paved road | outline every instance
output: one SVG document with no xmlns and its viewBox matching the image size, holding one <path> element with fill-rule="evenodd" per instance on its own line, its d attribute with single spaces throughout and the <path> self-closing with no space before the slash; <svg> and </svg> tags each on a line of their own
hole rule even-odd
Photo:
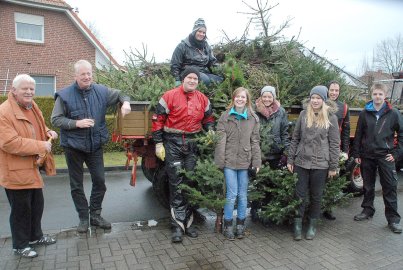
<svg viewBox="0 0 403 270">
<path fill-rule="evenodd" d="M 304 240 L 297 242 L 292 240 L 292 227 L 286 225 L 282 226 L 272 225 L 265 227 L 260 224 L 256 224 L 247 219 L 247 234 L 244 240 L 228 241 L 220 234 L 214 233 L 214 220 L 210 215 L 206 223 L 196 225 L 201 235 L 196 239 L 185 238 L 182 244 L 172 244 L 166 219 L 159 220 L 157 227 L 139 226 L 133 220 L 154 218 L 166 215 L 166 211 L 155 202 L 150 183 L 142 177 L 136 188 L 132 189 L 127 185 L 129 172 L 114 172 L 107 175 L 109 191 L 105 199 L 105 216 L 114 222 L 127 220 L 132 222 L 114 223 L 111 231 L 96 230 L 90 234 L 78 235 L 74 228 L 67 230 L 54 230 L 59 241 L 54 245 L 36 248 L 40 256 L 33 259 L 26 259 L 13 255 L 10 237 L 0 238 L 0 270 L 31 269 L 118 269 L 236 269 L 249 270 L 268 269 L 285 270 L 306 269 L 310 270 L 323 269 L 369 270 L 373 269 L 392 270 L 403 269 L 403 235 L 392 234 L 387 226 L 383 211 L 382 193 L 377 189 L 375 202 L 376 212 L 373 219 L 361 222 L 353 222 L 353 216 L 361 210 L 360 205 L 362 198 L 353 198 L 348 206 L 335 209 L 336 221 L 323 220 L 319 225 L 317 237 L 312 241 Z M 69 195 L 68 180 L 65 175 L 46 180 L 46 207 L 44 221 L 45 226 L 49 228 L 63 228 L 75 226 L 78 221 Z M 0 213 L 2 228 L 8 225 L 4 191 L 0 194 L 1 204 Z M 399 180 L 399 210 L 403 211 L 403 183 L 401 174 Z"/>
<path fill-rule="evenodd" d="M 129 186 L 130 171 L 114 171 L 106 172 L 106 177 L 107 191 L 104 199 L 103 208 L 103 216 L 111 223 L 140 221 L 165 218 L 169 215 L 168 210 L 160 206 L 155 197 L 153 192 L 151 183 L 146 179 L 139 169 L 136 187 Z M 53 177 L 44 177 L 45 185 L 44 191 L 45 203 L 44 215 L 42 221 L 43 230 L 49 231 L 50 230 L 58 231 L 76 226 L 79 221 L 71 198 L 68 175 L 66 174 L 60 174 Z M 0 237 L 8 236 L 11 234 L 8 219 L 10 211 L 9 204 L 4 189 L 0 188 Z M 84 182 L 87 198 L 89 198 L 91 187 L 91 181 L 89 175 L 85 174 Z"/>
</svg>

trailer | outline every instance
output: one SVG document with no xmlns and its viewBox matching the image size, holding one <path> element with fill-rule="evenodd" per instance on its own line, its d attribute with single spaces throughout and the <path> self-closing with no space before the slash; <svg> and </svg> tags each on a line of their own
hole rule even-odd
<svg viewBox="0 0 403 270">
<path fill-rule="evenodd" d="M 164 167 L 164 162 L 157 158 L 155 154 L 155 144 L 152 138 L 151 133 L 152 124 L 151 120 L 153 112 L 150 109 L 150 102 L 146 101 L 130 101 L 131 112 L 123 118 L 121 114 L 120 108 L 117 110 L 112 137 L 113 142 L 121 143 L 125 149 L 126 158 L 126 169 L 128 170 L 132 163 L 130 181 L 130 185 L 134 187 L 136 183 L 137 175 L 137 166 L 140 159 L 141 164 L 141 168 L 144 175 L 153 185 L 153 189 L 159 202 L 165 207 L 169 209 L 169 190 L 167 176 Z"/>
</svg>

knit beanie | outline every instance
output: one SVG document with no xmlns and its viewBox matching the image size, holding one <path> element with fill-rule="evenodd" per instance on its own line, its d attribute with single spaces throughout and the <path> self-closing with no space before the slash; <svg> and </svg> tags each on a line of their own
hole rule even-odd
<svg viewBox="0 0 403 270">
<path fill-rule="evenodd" d="M 190 66 L 189 66 L 185 68 L 180 75 L 180 76 L 181 81 L 183 81 L 185 77 L 191 73 L 193 73 L 197 75 L 199 81 L 200 79 L 200 73 L 198 69 L 194 67 Z"/>
<path fill-rule="evenodd" d="M 318 86 L 313 87 L 311 91 L 310 92 L 310 97 L 314 94 L 315 94 L 319 95 L 322 99 L 322 100 L 326 102 L 327 100 L 328 91 L 327 87 L 322 85 L 318 85 Z"/>
<path fill-rule="evenodd" d="M 207 27 L 206 27 L 204 19 L 200 18 L 196 20 L 194 24 L 192 32 L 196 32 L 198 30 L 203 27 L 207 29 Z"/>
<path fill-rule="evenodd" d="M 270 92 L 272 94 L 274 99 L 276 99 L 276 89 L 272 86 L 266 86 L 262 88 L 260 95 L 261 96 L 266 92 Z"/>
</svg>

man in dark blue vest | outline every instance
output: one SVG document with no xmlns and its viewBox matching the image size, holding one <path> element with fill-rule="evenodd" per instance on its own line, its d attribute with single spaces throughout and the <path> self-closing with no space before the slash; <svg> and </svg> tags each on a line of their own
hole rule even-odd
<svg viewBox="0 0 403 270">
<path fill-rule="evenodd" d="M 107 107 L 118 104 L 119 102 L 123 103 L 121 110 L 123 117 L 131 111 L 129 98 L 116 89 L 110 89 L 105 86 L 93 83 L 92 78 L 92 66 L 87 60 L 80 60 L 74 64 L 75 79 L 76 81 L 71 85 L 59 91 L 55 94 L 55 104 L 51 118 L 52 125 L 60 128 L 60 143 L 64 151 L 69 172 L 71 193 L 80 220 L 77 230 L 80 233 L 86 233 L 90 224 L 105 229 L 111 229 L 111 224 L 101 217 L 102 202 L 106 191 L 102 145 L 108 141 L 108 132 L 105 118 Z M 89 205 L 84 192 L 83 183 L 83 166 L 84 162 L 88 168 L 91 175 L 92 183 L 92 188 Z"/>
</svg>

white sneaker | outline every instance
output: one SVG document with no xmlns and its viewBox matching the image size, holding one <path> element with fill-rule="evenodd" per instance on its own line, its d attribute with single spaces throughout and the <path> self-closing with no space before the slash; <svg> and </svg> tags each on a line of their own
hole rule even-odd
<svg viewBox="0 0 403 270">
<path fill-rule="evenodd" d="M 15 255 L 20 255 L 22 257 L 29 258 L 33 258 L 38 256 L 37 252 L 32 248 L 31 247 L 27 247 L 23 249 L 13 249 Z"/>
</svg>

